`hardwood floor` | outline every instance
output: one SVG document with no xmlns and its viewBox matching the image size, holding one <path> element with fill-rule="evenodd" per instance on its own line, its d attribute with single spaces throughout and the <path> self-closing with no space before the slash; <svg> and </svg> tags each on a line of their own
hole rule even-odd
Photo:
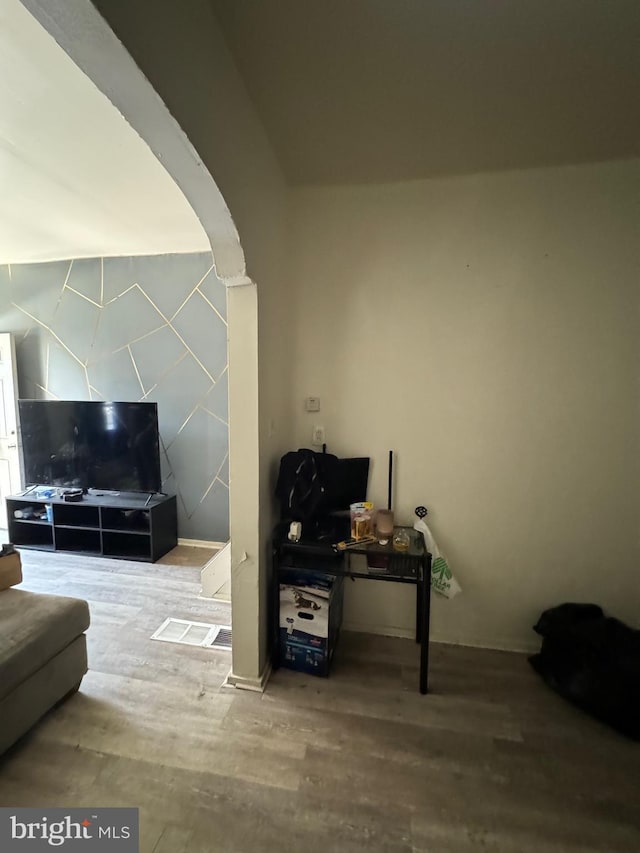
<svg viewBox="0 0 640 853">
<path fill-rule="evenodd" d="M 79 693 L 55 710 L 0 761 L 0 804 L 18 806 L 139 806 L 143 853 L 260 853 L 264 851 L 424 853 L 465 853 L 472 850 L 540 853 L 640 851 L 640 748 L 569 706 L 542 686 L 522 655 L 434 645 L 430 680 L 434 691 L 424 698 L 416 692 L 418 649 L 411 641 L 344 633 L 329 680 L 278 670 L 263 696 L 221 687 L 230 666 L 230 654 L 151 641 L 150 635 L 168 615 L 229 624 L 229 606 L 197 600 L 199 568 L 209 554 L 178 549 L 154 565 L 22 551 L 26 588 L 85 597 L 91 602 L 92 622 L 88 635 L 90 669 Z"/>
</svg>

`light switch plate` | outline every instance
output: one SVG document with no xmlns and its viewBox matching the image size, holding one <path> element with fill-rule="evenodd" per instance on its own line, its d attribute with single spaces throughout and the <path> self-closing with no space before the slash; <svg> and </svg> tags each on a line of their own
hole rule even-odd
<svg viewBox="0 0 640 853">
<path fill-rule="evenodd" d="M 305 400 L 305 410 L 308 412 L 316 412 L 320 411 L 320 397 L 307 397 Z"/>
</svg>

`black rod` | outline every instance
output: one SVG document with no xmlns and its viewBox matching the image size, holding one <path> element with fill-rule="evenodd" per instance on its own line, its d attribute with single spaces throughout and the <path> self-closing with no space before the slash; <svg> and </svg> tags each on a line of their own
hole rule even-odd
<svg viewBox="0 0 640 853">
<path fill-rule="evenodd" d="M 389 453 L 388 476 L 388 510 L 392 510 L 392 486 L 393 464 L 393 451 L 390 450 Z"/>
</svg>

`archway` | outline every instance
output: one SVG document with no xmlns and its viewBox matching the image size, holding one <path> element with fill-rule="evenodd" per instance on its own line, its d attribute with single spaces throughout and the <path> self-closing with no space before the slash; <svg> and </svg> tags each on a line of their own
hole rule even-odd
<svg viewBox="0 0 640 853">
<path fill-rule="evenodd" d="M 88 0 L 20 0 L 78 66 L 109 99 L 147 144 L 182 191 L 200 220 L 210 242 L 218 276 L 228 288 L 230 465 L 230 514 L 232 614 L 234 634 L 231 682 L 239 686 L 258 687 L 265 677 L 260 658 L 260 592 L 257 577 L 259 561 L 259 497 L 258 372 L 257 330 L 258 326 L 257 287 L 247 275 L 244 254 L 235 224 L 221 192 L 184 132 L 109 26 Z"/>
</svg>

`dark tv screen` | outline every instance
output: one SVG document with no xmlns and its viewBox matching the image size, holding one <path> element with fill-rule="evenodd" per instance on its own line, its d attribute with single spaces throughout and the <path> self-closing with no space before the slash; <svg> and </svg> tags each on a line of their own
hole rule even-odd
<svg viewBox="0 0 640 853">
<path fill-rule="evenodd" d="M 157 404 L 147 402 L 123 402 L 18 400 L 26 485 L 47 485 L 61 487 L 126 491 L 160 492 L 161 484 Z"/>
</svg>

